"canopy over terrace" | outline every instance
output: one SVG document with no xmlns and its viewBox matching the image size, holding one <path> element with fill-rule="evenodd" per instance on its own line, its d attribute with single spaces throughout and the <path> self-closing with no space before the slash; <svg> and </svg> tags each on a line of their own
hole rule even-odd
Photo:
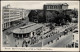
<svg viewBox="0 0 80 52">
<path fill-rule="evenodd" d="M 24 37 L 27 36 L 27 37 L 32 35 L 28 34 L 30 33 L 41 27 L 43 27 L 43 25 L 41 24 L 36 24 L 34 25 L 29 25 L 31 26 L 27 25 L 29 26 L 17 28 L 12 31 L 14 36 L 20 37 Z"/>
</svg>

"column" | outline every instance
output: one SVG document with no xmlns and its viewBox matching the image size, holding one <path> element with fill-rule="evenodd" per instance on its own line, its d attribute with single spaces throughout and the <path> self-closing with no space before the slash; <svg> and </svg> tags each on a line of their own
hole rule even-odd
<svg viewBox="0 0 80 52">
<path fill-rule="evenodd" d="M 53 10 L 53 5 L 52 8 Z"/>
<path fill-rule="evenodd" d="M 59 4 L 58 9 L 60 9 L 59 5 L 60 6 Z"/>
<path fill-rule="evenodd" d="M 6 25 L 8 29 L 8 22 Z"/>
<path fill-rule="evenodd" d="M 52 10 L 52 5 L 51 8 Z"/>
<path fill-rule="evenodd" d="M 57 6 L 58 8 L 59 10 L 59 5 Z"/>
<path fill-rule="evenodd" d="M 53 10 L 53 5 L 52 8 Z"/>
<path fill-rule="evenodd" d="M 26 36 L 27 38 L 27 33 Z"/>
<path fill-rule="evenodd" d="M 54 8 L 55 10 L 55 6 L 54 4 Z"/>
<path fill-rule="evenodd" d="M 7 24 L 6 22 L 5 28 L 7 28 Z"/>
<path fill-rule="evenodd" d="M 52 8 L 50 5 L 50 10 Z"/>
<path fill-rule="evenodd" d="M 9 21 L 7 25 L 8 27 L 9 29 Z"/>
<path fill-rule="evenodd" d="M 6 29 L 7 27 L 7 22 L 6 24 Z"/>
<path fill-rule="evenodd" d="M 50 6 L 48 6 L 48 9 L 50 9 Z"/>
<path fill-rule="evenodd" d="M 10 21 L 9 23 L 9 28 L 10 26 Z"/>
<path fill-rule="evenodd" d="M 7 25 L 9 29 L 9 21 L 7 24 Z"/>
<path fill-rule="evenodd" d="M 19 34 L 17 34 L 18 36 L 19 39 Z"/>
<path fill-rule="evenodd" d="M 23 35 L 22 33 L 22 37 L 23 39 Z"/>
<path fill-rule="evenodd" d="M 60 6 L 59 4 L 58 9 L 60 9 L 59 5 Z"/>
<path fill-rule="evenodd" d="M 58 6 L 57 4 L 57 8 L 58 10 Z"/>
<path fill-rule="evenodd" d="M 47 6 L 47 9 L 49 9 L 49 6 Z"/>
<path fill-rule="evenodd" d="M 16 37 L 16 36 L 13 32 L 13 36 Z"/>
<path fill-rule="evenodd" d="M 16 37 L 16 35 L 17 34 L 13 33 L 13 36 Z"/>
<path fill-rule="evenodd" d="M 57 10 L 57 6 L 56 4 L 56 8 Z"/>
<path fill-rule="evenodd" d="M 52 5 L 51 8 L 52 10 Z"/>
<path fill-rule="evenodd" d="M 49 10 L 49 6 L 48 4 L 48 8 Z"/>
<path fill-rule="evenodd" d="M 59 8 L 60 10 L 60 6 L 59 4 Z"/>
<path fill-rule="evenodd" d="M 53 8 L 54 10 L 54 6 L 53 4 Z"/>
<path fill-rule="evenodd" d="M 61 8 L 62 10 L 62 6 L 61 4 Z"/>
<path fill-rule="evenodd" d="M 3 26 L 4 26 L 4 30 L 5 28 L 5 22 Z"/>
<path fill-rule="evenodd" d="M 4 28 L 6 28 L 6 23 L 4 23 Z"/>
<path fill-rule="evenodd" d="M 9 25 L 9 21 L 8 23 L 8 27 L 11 27 Z"/>
<path fill-rule="evenodd" d="M 48 10 L 48 6 L 46 6 L 47 8 Z"/>
</svg>

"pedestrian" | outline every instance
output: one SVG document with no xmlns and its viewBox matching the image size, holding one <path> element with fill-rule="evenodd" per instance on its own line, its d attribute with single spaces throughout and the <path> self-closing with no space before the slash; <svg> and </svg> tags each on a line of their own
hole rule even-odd
<svg viewBox="0 0 80 52">
<path fill-rule="evenodd" d="M 60 36 L 61 38 L 61 35 Z"/>
<path fill-rule="evenodd" d="M 27 43 L 26 46 L 27 47 L 28 47 Z"/>
<path fill-rule="evenodd" d="M 59 36 L 58 39 L 59 41 Z"/>
<path fill-rule="evenodd" d="M 19 46 L 19 41 L 18 44 Z"/>
<path fill-rule="evenodd" d="M 48 44 L 50 43 L 49 41 Z"/>
<path fill-rule="evenodd" d="M 53 43 L 53 40 L 51 40 L 51 43 Z"/>
<path fill-rule="evenodd" d="M 17 45 L 14 46 L 17 47 Z"/>
<path fill-rule="evenodd" d="M 57 37 L 56 40 L 57 42 Z"/>
<path fill-rule="evenodd" d="M 49 36 L 50 38 L 50 35 Z"/>
</svg>

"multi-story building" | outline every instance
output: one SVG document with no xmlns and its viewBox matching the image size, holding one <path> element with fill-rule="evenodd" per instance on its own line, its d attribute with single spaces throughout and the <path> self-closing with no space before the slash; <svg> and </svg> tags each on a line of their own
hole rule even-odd
<svg viewBox="0 0 80 52">
<path fill-rule="evenodd" d="M 54 3 L 50 4 L 52 3 L 46 3 L 48 4 L 44 4 L 43 8 L 46 10 L 57 10 L 64 9 L 62 10 L 68 9 L 68 4 L 66 3 L 59 3 L 61 4 L 57 3 L 59 4 Z"/>
<path fill-rule="evenodd" d="M 2 13 L 3 25 L 3 29 L 6 29 L 10 27 L 14 22 L 15 21 L 20 20 L 26 17 L 27 18 L 28 18 L 26 14 L 27 14 L 25 9 L 17 8 L 11 8 L 10 5 L 6 5 L 8 6 L 4 6 L 2 10 L 3 10 Z M 28 19 L 28 21 L 29 21 L 29 20 Z"/>
<path fill-rule="evenodd" d="M 51 19 L 46 17 L 46 12 L 47 14 L 46 9 L 48 11 L 53 10 L 51 11 L 56 11 L 60 12 L 64 10 L 68 9 L 68 4 L 66 3 L 46 3 L 48 4 L 44 4 L 43 9 L 44 11 L 43 16 L 46 18 L 46 22 L 49 22 L 49 19 Z"/>
</svg>

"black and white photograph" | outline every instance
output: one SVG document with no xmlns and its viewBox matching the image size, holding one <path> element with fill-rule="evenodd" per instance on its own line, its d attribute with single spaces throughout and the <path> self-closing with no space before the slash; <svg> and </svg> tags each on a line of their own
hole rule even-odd
<svg viewBox="0 0 80 52">
<path fill-rule="evenodd" d="M 21 48 L 26 47 L 45 47 L 60 48 L 79 48 L 79 19 L 78 21 L 79 17 L 78 15 L 79 7 L 78 9 L 79 5 L 79 2 L 77 1 L 65 1 L 67 2 L 63 1 L 44 1 L 46 2 L 42 1 L 32 1 L 34 2 L 30 1 L 1 1 L 1 11 L 2 15 L 1 13 L 2 18 L 1 22 L 2 28 L 2 32 L 1 36 L 2 40 L 1 43 L 2 41 L 2 47 L 23 47 Z"/>
</svg>

